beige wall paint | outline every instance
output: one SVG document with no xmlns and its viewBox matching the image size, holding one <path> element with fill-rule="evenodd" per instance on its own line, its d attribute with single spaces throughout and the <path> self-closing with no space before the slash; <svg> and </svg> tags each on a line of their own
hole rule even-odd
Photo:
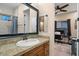
<svg viewBox="0 0 79 59">
<path fill-rule="evenodd" d="M 79 18 L 79 3 L 77 3 L 77 6 L 78 16 Z"/>
<path fill-rule="evenodd" d="M 75 21 L 77 18 L 77 12 L 73 12 L 73 13 L 62 14 L 55 16 L 55 19 L 59 21 L 68 20 L 66 19 L 71 19 L 71 34 L 72 36 L 76 36 L 76 32 L 77 34 L 75 27 Z"/>
</svg>

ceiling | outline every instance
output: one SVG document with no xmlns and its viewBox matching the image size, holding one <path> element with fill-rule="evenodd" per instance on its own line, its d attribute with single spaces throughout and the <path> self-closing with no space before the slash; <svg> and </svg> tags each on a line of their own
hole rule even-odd
<svg viewBox="0 0 79 59">
<path fill-rule="evenodd" d="M 57 15 L 58 14 L 66 13 L 73 12 L 77 11 L 77 3 L 55 3 L 55 7 L 59 5 L 60 7 L 64 5 L 68 4 L 70 5 L 65 8 L 62 9 L 67 10 L 67 12 L 62 12 L 58 11 Z M 55 12 L 57 11 L 56 9 Z"/>
<path fill-rule="evenodd" d="M 68 4 L 70 5 L 63 9 L 67 10 L 67 12 L 60 12 L 59 10 L 57 14 L 67 13 L 72 12 L 77 10 L 77 4 L 75 3 L 55 3 L 55 8 L 58 4 L 60 7 L 66 4 Z M 3 8 L 14 9 L 18 7 L 20 3 L 0 3 L 0 7 Z M 56 10 L 55 11 L 56 13 Z"/>
<path fill-rule="evenodd" d="M 0 3 L 0 7 L 12 9 L 14 9 L 19 6 L 19 3 Z"/>
</svg>

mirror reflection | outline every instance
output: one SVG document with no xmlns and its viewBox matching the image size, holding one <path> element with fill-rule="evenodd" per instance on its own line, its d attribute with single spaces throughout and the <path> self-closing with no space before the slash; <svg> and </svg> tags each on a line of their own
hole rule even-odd
<svg viewBox="0 0 79 59">
<path fill-rule="evenodd" d="M 18 3 L 0 3 L 0 35 L 3 34 L 11 34 L 24 33 L 34 33 L 38 31 L 36 31 L 37 29 L 37 12 L 33 9 L 29 7 L 26 5 Z"/>
</svg>

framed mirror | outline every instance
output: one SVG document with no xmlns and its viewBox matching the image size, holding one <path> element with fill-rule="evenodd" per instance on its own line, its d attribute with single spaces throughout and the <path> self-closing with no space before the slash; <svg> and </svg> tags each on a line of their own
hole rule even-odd
<svg viewBox="0 0 79 59">
<path fill-rule="evenodd" d="M 38 9 L 37 9 L 31 5 L 27 3 L 21 3 L 23 4 L 19 3 L 0 3 L 0 36 L 13 36 L 18 35 L 33 34 L 38 34 L 38 19 L 39 13 Z"/>
</svg>

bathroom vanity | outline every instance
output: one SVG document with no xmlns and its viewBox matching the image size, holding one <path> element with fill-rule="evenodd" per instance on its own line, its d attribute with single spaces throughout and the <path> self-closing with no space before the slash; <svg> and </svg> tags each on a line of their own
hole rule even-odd
<svg viewBox="0 0 79 59">
<path fill-rule="evenodd" d="M 15 44 L 19 41 L 20 41 L 20 38 L 12 38 L 8 39 L 0 40 L 0 56 L 48 56 L 49 54 L 49 38 L 41 37 L 36 38 L 41 42 L 37 44 L 36 45 L 24 47 L 20 47 Z"/>
<path fill-rule="evenodd" d="M 27 43 L 24 41 L 21 40 L 23 40 L 24 36 L 23 38 L 23 34 L 25 36 L 29 35 L 30 37 L 31 33 L 33 35 L 38 35 L 39 30 L 38 27 L 39 10 L 36 8 L 31 5 L 33 4 L 23 3 L 22 4 L 18 3 L 19 4 L 15 3 L 16 6 L 18 7 L 14 7 L 13 5 L 14 5 L 12 2 L 11 4 L 3 3 L 2 5 L 6 6 L 2 8 L 4 8 L 10 5 L 13 7 L 9 7 L 7 10 L 9 9 L 11 10 L 9 11 L 15 12 L 11 15 L 12 14 L 7 14 L 6 12 L 2 13 L 1 14 L 0 18 L 1 17 L 0 23 L 1 21 L 0 26 L 0 56 L 45 56 L 49 55 L 49 38 L 43 37 L 39 37 L 39 36 L 35 38 L 31 38 L 34 39 L 38 39 L 39 41 L 39 43 L 35 44 L 34 43 L 36 42 L 32 42 L 35 40 L 30 41 L 35 45 L 33 45 L 30 43 L 27 42 Z M 32 45 L 31 46 L 17 46 L 17 45 L 16 43 L 20 41 L 23 41 L 21 45 L 27 45 L 31 44 Z M 1 39 L 2 36 L 2 38 L 7 37 L 6 39 Z M 15 37 L 15 38 L 13 37 L 14 35 Z M 0 9 L 2 10 L 1 7 Z M 11 8 L 13 9 L 12 11 Z M 7 38 L 10 37 L 12 38 Z M 24 42 L 26 43 L 23 43 Z"/>
</svg>

